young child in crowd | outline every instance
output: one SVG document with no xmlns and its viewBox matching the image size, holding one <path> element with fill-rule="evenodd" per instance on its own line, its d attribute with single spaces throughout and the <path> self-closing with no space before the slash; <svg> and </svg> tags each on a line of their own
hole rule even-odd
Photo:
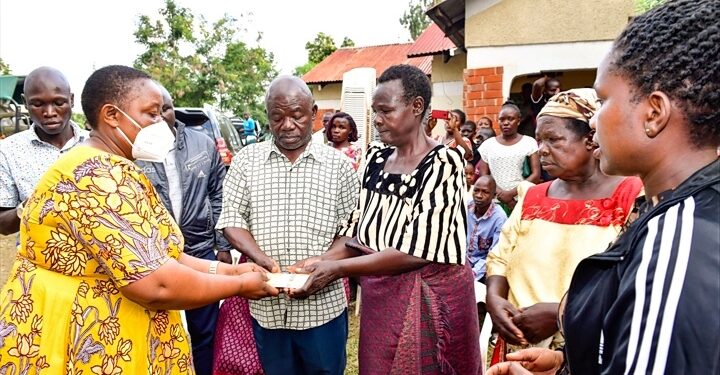
<svg viewBox="0 0 720 375">
<path fill-rule="evenodd" d="M 485 175 L 478 178 L 473 185 L 472 200 L 467 204 L 468 212 L 467 251 L 467 259 L 472 269 L 476 282 L 485 284 L 486 258 L 488 253 L 498 242 L 503 224 L 508 219 L 504 211 L 498 204 L 493 202 L 496 194 L 496 183 L 491 175 Z M 478 301 L 478 308 L 480 330 L 486 313 L 485 301 Z"/>
<path fill-rule="evenodd" d="M 464 197 L 464 201 L 466 206 L 472 202 L 473 198 L 473 191 L 474 185 L 476 178 L 475 167 L 471 163 L 467 163 L 464 168 L 464 172 L 466 181 L 466 189 Z"/>
</svg>

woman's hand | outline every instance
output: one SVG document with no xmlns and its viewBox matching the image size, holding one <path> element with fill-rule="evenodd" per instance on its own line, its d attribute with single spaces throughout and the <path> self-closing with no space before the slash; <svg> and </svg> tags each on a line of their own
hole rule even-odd
<svg viewBox="0 0 720 375">
<path fill-rule="evenodd" d="M 558 331 L 557 323 L 558 307 L 558 303 L 540 303 L 521 309 L 519 313 L 512 317 L 513 322 L 523 333 L 528 342 L 533 343 L 537 343 L 551 336 Z"/>
<path fill-rule="evenodd" d="M 267 273 L 268 271 L 264 268 L 254 263 L 248 262 L 247 263 L 243 263 L 241 264 L 235 265 L 234 270 L 234 275 L 241 275 L 248 272 L 252 272 Z"/>
<path fill-rule="evenodd" d="M 508 190 L 504 190 L 499 188 L 496 190 L 497 194 L 496 195 L 498 200 L 503 203 L 508 204 L 512 201 L 514 201 L 515 196 L 512 191 Z"/>
<path fill-rule="evenodd" d="M 288 267 L 287 271 L 291 273 L 307 273 L 303 270 L 308 267 L 322 260 L 321 256 L 313 256 L 297 262 L 289 267 Z"/>
<path fill-rule="evenodd" d="M 487 309 L 493 322 L 498 329 L 500 335 L 509 343 L 515 345 L 526 345 L 527 343 L 522 331 L 514 324 L 512 318 L 521 312 L 506 299 L 496 295 L 488 294 L 486 300 Z"/>
<path fill-rule="evenodd" d="M 538 375 L 554 375 L 562 366 L 564 356 L 562 352 L 558 351 L 541 348 L 529 348 L 505 355 L 507 362 L 500 363 L 490 368 L 486 375 L 501 375 L 505 374 L 514 375 L 525 375 L 529 374 Z"/>
<path fill-rule="evenodd" d="M 270 296 L 276 296 L 279 294 L 279 290 L 267 284 L 268 277 L 265 272 L 247 272 L 237 277 L 242 278 L 242 291 L 238 294 L 242 297 L 250 299 L 258 299 Z"/>
<path fill-rule="evenodd" d="M 280 268 L 277 262 L 272 258 L 264 254 L 261 256 L 257 258 L 259 259 L 253 259 L 254 263 L 262 267 L 268 271 L 274 273 L 280 272 Z"/>
<path fill-rule="evenodd" d="M 495 365 L 488 369 L 487 375 L 532 375 L 535 374 L 525 369 L 519 364 L 516 362 L 503 362 Z"/>
<path fill-rule="evenodd" d="M 339 268 L 336 261 L 317 261 L 312 264 L 304 266 L 299 273 L 309 273 L 310 275 L 304 286 L 302 288 L 290 290 L 288 294 L 291 298 L 303 299 L 315 293 L 341 277 L 339 273 Z"/>
</svg>

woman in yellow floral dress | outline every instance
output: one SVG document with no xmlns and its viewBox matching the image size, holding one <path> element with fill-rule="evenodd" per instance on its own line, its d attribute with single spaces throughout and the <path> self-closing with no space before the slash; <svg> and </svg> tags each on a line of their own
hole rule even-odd
<svg viewBox="0 0 720 375">
<path fill-rule="evenodd" d="M 266 276 L 252 264 L 236 266 L 197 259 L 181 253 L 183 239 L 178 227 L 157 197 L 151 184 L 132 161 L 140 130 L 160 122 L 162 99 L 160 90 L 147 74 L 128 67 L 110 66 L 93 72 L 83 91 L 82 106 L 92 131 L 90 141 L 64 154 L 41 179 L 22 212 L 18 255 L 8 281 L 0 292 L 0 374 L 185 374 L 194 373 L 189 342 L 178 311 L 204 305 L 234 295 L 253 299 L 279 293 L 265 283 Z"/>
</svg>

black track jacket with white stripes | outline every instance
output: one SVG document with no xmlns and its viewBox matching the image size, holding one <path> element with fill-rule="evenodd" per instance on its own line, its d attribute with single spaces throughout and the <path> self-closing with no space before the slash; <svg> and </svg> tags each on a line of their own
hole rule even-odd
<svg viewBox="0 0 720 375">
<path fill-rule="evenodd" d="M 609 374 L 720 374 L 720 161 L 716 160 L 690 177 L 658 204 L 635 221 L 606 252 L 584 259 L 576 269 L 567 296 L 562 322 L 566 341 L 565 356 L 570 372 L 574 375 Z"/>
</svg>

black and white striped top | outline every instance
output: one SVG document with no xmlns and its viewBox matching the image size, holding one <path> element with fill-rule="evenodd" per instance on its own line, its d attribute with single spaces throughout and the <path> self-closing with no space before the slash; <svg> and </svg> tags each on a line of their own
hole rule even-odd
<svg viewBox="0 0 720 375">
<path fill-rule="evenodd" d="M 659 195 L 659 202 L 638 218 L 608 250 L 585 259 L 577 267 L 566 298 L 563 321 L 566 357 L 571 374 L 720 374 L 720 161 L 716 160 L 696 173 L 676 188 Z"/>
<path fill-rule="evenodd" d="M 463 202 L 464 183 L 463 169 L 464 161 L 460 150 L 439 145 L 430 151 L 411 174 L 390 174 L 383 171 L 386 160 L 396 149 L 374 142 L 368 149 L 359 202 L 350 219 L 341 234 L 358 238 L 359 242 L 377 251 L 393 248 L 405 253 L 434 262 L 449 264 L 461 264 L 465 263 L 467 215 Z"/>
</svg>

